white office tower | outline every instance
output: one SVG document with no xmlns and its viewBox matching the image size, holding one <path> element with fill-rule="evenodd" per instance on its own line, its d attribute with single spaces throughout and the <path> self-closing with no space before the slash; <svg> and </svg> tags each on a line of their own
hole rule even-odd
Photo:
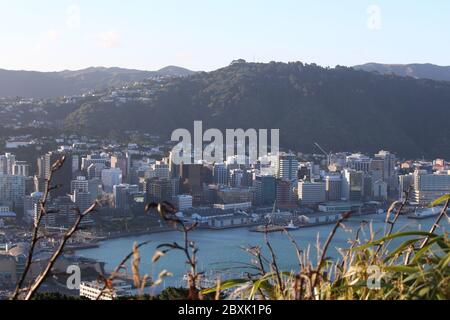
<svg viewBox="0 0 450 320">
<path fill-rule="evenodd" d="M 110 169 L 106 169 L 102 170 L 101 175 L 102 182 L 104 191 L 107 193 L 112 193 L 113 191 L 113 187 L 122 183 L 122 171 L 118 168 L 112 168 Z"/>
<path fill-rule="evenodd" d="M 30 195 L 24 197 L 24 218 L 27 223 L 32 223 L 36 214 L 36 213 L 40 206 L 39 203 L 41 199 L 42 201 L 44 194 L 41 192 L 35 192 Z"/>
<path fill-rule="evenodd" d="M 325 183 L 321 182 L 306 182 L 302 181 L 298 183 L 298 196 L 301 205 L 315 205 L 326 201 L 326 191 L 325 187 L 326 187 Z"/>
<path fill-rule="evenodd" d="M 183 211 L 189 209 L 193 207 L 193 197 L 190 195 L 179 195 L 173 198 L 175 207 L 180 211 Z"/>
<path fill-rule="evenodd" d="M 296 180 L 298 179 L 298 175 L 299 163 L 296 156 L 293 154 L 280 154 L 278 157 L 276 164 L 276 177 L 283 180 L 290 180 L 288 181 Z"/>
<path fill-rule="evenodd" d="M 77 190 L 80 192 L 89 192 L 89 184 L 87 179 L 83 176 L 78 176 L 76 179 L 76 180 L 71 181 L 71 194 L 74 194 L 74 191 Z"/>
<path fill-rule="evenodd" d="M 450 193 L 450 171 L 443 171 L 437 172 L 433 174 L 428 174 L 427 171 L 419 170 L 414 171 L 414 200 L 421 204 L 428 204 L 443 195 Z"/>
<path fill-rule="evenodd" d="M 14 155 L 10 153 L 5 153 L 4 155 L 0 155 L 0 174 L 8 175 L 12 175 L 13 167 L 16 160 L 15 155 Z"/>
<path fill-rule="evenodd" d="M 376 160 L 381 160 L 382 162 L 382 172 L 383 176 L 382 178 L 388 185 L 388 189 L 392 191 L 397 189 L 397 181 L 396 177 L 397 173 L 396 168 L 396 163 L 397 159 L 396 156 L 388 151 L 381 150 L 378 154 L 374 155 Z"/>
<path fill-rule="evenodd" d="M 356 153 L 346 157 L 346 166 L 350 169 L 356 170 L 357 171 L 361 171 L 367 173 L 369 173 L 371 168 L 371 158 L 367 156 L 360 153 Z"/>
<path fill-rule="evenodd" d="M 12 173 L 10 174 L 15 175 L 27 177 L 30 176 L 30 165 L 25 161 L 15 161 L 15 162 L 12 167 Z"/>
</svg>

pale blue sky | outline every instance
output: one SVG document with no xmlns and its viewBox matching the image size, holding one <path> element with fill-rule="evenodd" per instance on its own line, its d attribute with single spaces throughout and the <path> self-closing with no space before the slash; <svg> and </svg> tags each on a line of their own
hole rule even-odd
<svg viewBox="0 0 450 320">
<path fill-rule="evenodd" d="M 168 65 L 178 65 L 197 70 L 211 70 L 227 65 L 234 59 L 243 58 L 249 61 L 267 62 L 272 60 L 314 62 L 324 66 L 353 65 L 368 62 L 398 63 L 427 62 L 450 66 L 450 0 L 423 1 L 417 0 L 310 0 L 133 0 L 0 0 L 0 68 L 52 71 L 66 69 L 77 69 L 93 66 L 116 66 L 152 70 Z M 376 11 L 377 7 L 380 11 L 379 20 Z"/>
</svg>

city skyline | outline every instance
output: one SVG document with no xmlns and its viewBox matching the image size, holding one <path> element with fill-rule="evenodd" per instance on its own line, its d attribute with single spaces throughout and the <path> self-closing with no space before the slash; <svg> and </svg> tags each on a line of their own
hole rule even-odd
<svg viewBox="0 0 450 320">
<path fill-rule="evenodd" d="M 154 1 L 142 1 L 134 6 L 125 6 L 119 1 L 60 1 L 56 4 L 49 1 L 34 3 L 22 0 L 11 3 L 0 0 L 0 35 L 3 49 L 0 53 L 1 69 L 47 71 L 76 70 L 94 66 L 119 67 L 146 70 L 157 70 L 168 65 L 178 65 L 194 70 L 210 71 L 225 66 L 235 59 L 240 58 L 255 62 L 284 61 L 301 61 L 326 66 L 345 65 L 349 66 L 371 62 L 388 63 L 431 63 L 439 65 L 450 65 L 445 53 L 450 49 L 450 43 L 441 40 L 450 27 L 445 15 L 450 9 L 450 4 L 440 1 L 431 7 L 421 3 L 412 4 L 406 1 L 349 1 L 344 4 L 328 1 L 309 3 L 305 1 L 284 1 L 282 5 L 267 1 L 226 2 L 204 1 L 195 6 L 181 1 L 158 2 Z"/>
</svg>

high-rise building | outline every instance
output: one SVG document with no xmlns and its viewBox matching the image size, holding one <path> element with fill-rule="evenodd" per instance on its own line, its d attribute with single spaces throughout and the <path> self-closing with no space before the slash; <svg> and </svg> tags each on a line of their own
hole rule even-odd
<svg viewBox="0 0 450 320">
<path fill-rule="evenodd" d="M 388 187 L 388 191 L 392 192 L 396 190 L 397 186 L 396 171 L 396 164 L 397 160 L 396 156 L 388 151 L 381 150 L 380 152 L 375 155 L 375 159 L 377 160 L 381 160 L 383 162 L 382 171 L 383 175 L 382 179 L 387 183 Z"/>
<path fill-rule="evenodd" d="M 26 222 L 31 223 L 33 222 L 34 217 L 39 209 L 39 203 L 43 198 L 44 194 L 40 192 L 34 192 L 29 195 L 30 196 L 25 196 L 24 199 L 24 218 Z"/>
<path fill-rule="evenodd" d="M 298 184 L 298 196 L 301 205 L 315 205 L 326 201 L 326 184 L 322 182 L 306 182 L 300 181 Z"/>
<path fill-rule="evenodd" d="M 450 193 L 450 176 L 449 171 L 439 172 L 433 174 L 429 174 L 425 171 L 419 170 L 414 171 L 414 200 L 421 204 L 427 204 L 433 201 L 443 195 Z"/>
<path fill-rule="evenodd" d="M 123 179 L 124 181 L 128 181 L 131 163 L 130 165 L 130 158 L 127 153 L 124 155 L 116 155 L 112 156 L 110 161 L 111 163 L 111 168 L 118 168 L 122 171 Z"/>
<path fill-rule="evenodd" d="M 170 175 L 169 169 L 169 165 L 164 163 L 160 161 L 155 162 L 157 163 L 151 165 L 148 169 L 145 174 L 145 178 L 149 179 L 154 178 L 165 179 L 169 179 Z"/>
<path fill-rule="evenodd" d="M 238 188 L 243 186 L 242 181 L 243 183 L 244 175 L 244 170 L 240 169 L 234 169 L 230 171 L 229 176 L 229 185 L 232 187 L 236 187 Z"/>
<path fill-rule="evenodd" d="M 139 187 L 136 185 L 122 184 L 121 184 L 113 186 L 114 204 L 116 209 L 122 209 L 126 210 L 130 208 L 130 196 L 139 193 Z"/>
<path fill-rule="evenodd" d="M 58 185 L 58 188 L 52 191 L 52 197 L 64 196 L 70 193 L 70 183 L 72 179 L 72 155 L 65 153 L 53 152 L 49 152 L 38 159 L 38 178 L 48 179 L 50 176 L 52 166 L 65 155 L 65 161 L 59 169 L 53 173 L 52 180 L 52 186 Z"/>
<path fill-rule="evenodd" d="M 192 196 L 188 195 L 179 195 L 175 197 L 173 197 L 174 202 L 174 206 L 180 211 L 186 210 L 192 208 L 193 204 L 193 200 Z"/>
<path fill-rule="evenodd" d="M 87 157 L 83 157 L 82 160 L 81 166 L 81 170 L 87 170 L 91 164 L 101 164 L 107 167 L 111 160 L 108 157 L 96 154 L 94 155 L 95 154 L 92 155 L 88 155 Z"/>
<path fill-rule="evenodd" d="M 386 182 L 380 179 L 374 182 L 373 181 L 372 195 L 373 199 L 379 201 L 386 201 L 388 196 L 388 186 Z"/>
<path fill-rule="evenodd" d="M 165 201 L 169 202 L 172 201 L 173 194 L 172 193 L 173 187 L 172 189 L 172 184 L 171 180 L 154 178 L 152 179 L 146 179 L 144 185 L 144 191 L 147 195 L 150 201 L 159 202 Z"/>
<path fill-rule="evenodd" d="M 285 209 L 297 207 L 298 201 L 298 197 L 295 192 L 296 186 L 290 181 L 277 179 L 276 188 L 276 203 L 277 207 Z"/>
<path fill-rule="evenodd" d="M 25 161 L 15 161 L 13 166 L 12 167 L 12 175 L 17 175 L 27 177 L 30 175 L 30 165 Z"/>
<path fill-rule="evenodd" d="M 262 206 L 269 206 L 273 205 L 276 199 L 276 178 L 273 176 L 256 176 L 253 182 L 253 186 L 255 190 L 255 204 Z"/>
<path fill-rule="evenodd" d="M 88 179 L 90 179 L 101 178 L 101 174 L 104 169 L 107 169 L 105 164 L 103 163 L 91 163 L 87 169 L 87 173 Z"/>
<path fill-rule="evenodd" d="M 342 198 L 342 176 L 340 175 L 330 175 L 325 177 L 325 183 L 326 197 L 327 201 L 340 201 Z"/>
<path fill-rule="evenodd" d="M 290 181 L 297 180 L 298 176 L 299 163 L 295 154 L 280 154 L 277 159 L 276 166 L 277 178 L 284 180 L 288 180 Z"/>
<path fill-rule="evenodd" d="M 183 164 L 180 166 L 181 184 L 181 189 L 182 193 L 194 195 L 202 192 L 202 164 Z"/>
<path fill-rule="evenodd" d="M 34 181 L 34 191 L 36 192 L 40 192 L 44 193 L 45 191 L 46 183 L 45 178 L 41 177 L 37 175 L 35 175 L 33 179 Z"/>
<path fill-rule="evenodd" d="M 16 156 L 10 153 L 5 153 L 4 155 L 0 155 L 0 174 L 8 175 L 12 175 L 13 173 L 13 167 L 16 160 Z"/>
<path fill-rule="evenodd" d="M 377 188 L 378 187 L 379 188 L 381 184 L 380 184 L 379 180 L 384 181 L 381 179 L 374 179 L 372 175 L 368 173 L 364 173 L 363 176 L 363 182 L 362 199 L 366 201 L 370 201 L 373 197 L 376 190 L 374 190 L 374 182 L 378 182 Z M 377 197 L 381 197 L 380 195 Z"/>
<path fill-rule="evenodd" d="M 113 187 L 122 183 L 122 171 L 118 168 L 112 168 L 110 169 L 106 169 L 102 170 L 101 177 L 103 186 L 103 190 L 107 193 L 112 193 L 113 191 Z"/>
<path fill-rule="evenodd" d="M 363 197 L 364 181 L 363 177 L 365 172 L 348 169 L 343 170 L 342 189 L 342 195 L 346 200 L 353 201 L 361 201 Z"/>
<path fill-rule="evenodd" d="M 6 175 L 2 174 L 0 176 L 0 202 L 11 203 L 14 205 L 23 206 L 23 202 L 25 195 L 25 177 L 21 176 Z"/>
<path fill-rule="evenodd" d="M 399 200 L 402 201 L 405 199 L 406 193 L 406 192 L 411 191 L 413 190 L 410 188 L 414 186 L 414 175 L 412 174 L 408 174 L 406 175 L 401 175 L 398 177 L 399 181 L 399 187 L 398 185 L 399 195 Z"/>
<path fill-rule="evenodd" d="M 214 183 L 216 184 L 223 185 L 227 185 L 228 183 L 228 169 L 226 165 L 227 164 L 221 163 L 219 164 L 215 164 L 214 166 L 213 173 Z"/>
<path fill-rule="evenodd" d="M 87 179 L 83 176 L 78 176 L 76 179 L 71 181 L 71 194 L 74 194 L 75 189 L 76 190 L 80 192 L 89 192 L 89 184 Z"/>
<path fill-rule="evenodd" d="M 72 201 L 71 196 L 61 196 L 53 200 L 46 208 L 48 212 L 43 216 L 41 222 L 44 226 L 49 227 L 67 227 L 72 226 L 78 216 L 75 210 L 76 205 Z M 38 211 L 36 209 L 35 214 L 35 224 L 37 221 L 37 215 Z"/>
<path fill-rule="evenodd" d="M 97 200 L 102 189 L 102 183 L 100 179 L 96 178 L 94 179 L 88 180 L 88 191 L 91 197 L 91 198 L 90 202 L 93 203 Z"/>
<path fill-rule="evenodd" d="M 346 161 L 346 166 L 350 169 L 352 169 L 356 171 L 361 171 L 366 173 L 370 173 L 371 163 L 372 159 L 369 157 L 360 153 L 357 153 L 347 156 Z"/>
<path fill-rule="evenodd" d="M 72 200 L 74 203 L 76 208 L 77 208 L 81 211 L 79 212 L 83 212 L 89 208 L 93 203 L 92 201 L 91 203 L 91 196 L 89 192 L 88 191 L 84 191 L 77 189 L 75 189 L 72 196 Z"/>
</svg>

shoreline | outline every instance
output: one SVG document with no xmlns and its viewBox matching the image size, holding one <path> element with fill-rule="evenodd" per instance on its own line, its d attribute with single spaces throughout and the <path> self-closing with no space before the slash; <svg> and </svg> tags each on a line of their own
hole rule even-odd
<svg viewBox="0 0 450 320">
<path fill-rule="evenodd" d="M 151 230 L 139 231 L 118 234 L 108 235 L 103 235 L 98 237 L 102 239 L 97 242 L 95 247 L 98 247 L 101 242 L 118 239 L 124 239 L 132 237 L 136 237 L 154 234 L 164 233 L 177 231 L 177 228 L 166 227 Z M 242 229 L 247 228 L 251 232 L 250 228 L 260 225 L 257 223 L 251 223 L 253 224 L 231 226 L 220 228 L 215 228 L 207 226 L 199 226 L 196 230 L 207 231 L 218 231 L 234 229 Z M 318 226 L 329 225 L 334 223 L 337 221 L 332 221 L 328 222 L 314 223 L 299 226 L 299 230 L 307 228 L 312 228 Z M 354 218 L 358 217 L 361 218 L 368 215 L 378 215 L 371 211 L 370 213 L 360 213 L 353 216 Z M 82 247 L 74 250 L 79 251 L 92 248 L 84 248 Z"/>
</svg>

